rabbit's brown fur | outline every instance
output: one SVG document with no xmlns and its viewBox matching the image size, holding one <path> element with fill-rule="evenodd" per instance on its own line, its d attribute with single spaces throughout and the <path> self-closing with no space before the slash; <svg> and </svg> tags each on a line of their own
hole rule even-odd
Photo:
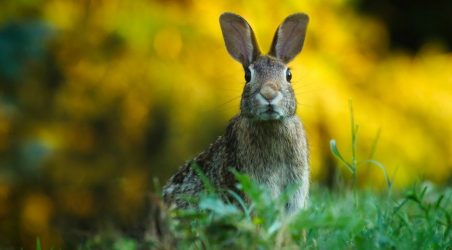
<svg viewBox="0 0 452 250">
<path fill-rule="evenodd" d="M 290 83 L 289 70 L 286 65 L 295 55 L 299 53 L 303 44 L 307 21 L 307 16 L 303 14 L 296 14 L 288 17 L 277 30 L 269 55 L 261 55 L 251 28 L 243 18 L 234 14 L 226 13 L 220 18 L 225 42 L 229 52 L 236 60 L 240 61 L 249 75 L 242 96 L 240 114 L 231 120 L 224 135 L 219 137 L 208 149 L 183 166 L 168 182 L 163 191 L 165 201 L 178 207 L 186 207 L 188 204 L 182 196 L 196 196 L 203 190 L 204 186 L 194 167 L 198 167 L 215 187 L 221 189 L 235 189 L 236 180 L 231 172 L 230 168 L 249 175 L 252 179 L 268 187 L 271 197 L 277 197 L 289 184 L 297 185 L 298 189 L 287 205 L 289 212 L 305 207 L 308 194 L 309 182 L 308 148 L 302 123 L 296 115 L 296 98 Z"/>
</svg>

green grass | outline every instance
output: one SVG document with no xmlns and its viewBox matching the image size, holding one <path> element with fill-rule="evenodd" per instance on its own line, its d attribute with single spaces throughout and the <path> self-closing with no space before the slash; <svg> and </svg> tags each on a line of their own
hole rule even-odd
<svg viewBox="0 0 452 250">
<path fill-rule="evenodd" d="M 311 189 L 309 206 L 295 215 L 286 216 L 284 206 L 295 188 L 289 187 L 276 201 L 269 198 L 266 188 L 253 182 L 248 176 L 234 172 L 239 182 L 238 188 L 244 192 L 251 201 L 248 206 L 237 194 L 227 190 L 221 190 L 236 198 L 232 203 L 225 202 L 209 183 L 206 178 L 202 178 L 209 189 L 197 198 L 191 199 L 195 207 L 189 209 L 169 211 L 167 223 L 169 227 L 168 233 L 173 240 L 165 243 L 156 241 L 136 242 L 117 233 L 102 233 L 80 246 L 79 249 L 136 249 L 140 246 L 159 249 L 334 249 L 452 249 L 451 223 L 452 203 L 452 189 L 448 187 L 438 187 L 428 182 L 420 182 L 403 191 L 392 191 L 392 183 L 384 165 L 372 158 L 379 136 L 378 132 L 367 160 L 359 160 L 357 156 L 358 127 L 354 120 L 351 104 L 351 133 L 352 157 L 348 160 L 340 153 L 335 140 L 330 141 L 331 152 L 345 168 L 349 170 L 352 176 L 350 185 L 343 184 L 334 191 L 315 185 Z M 361 165 L 372 165 L 382 169 L 382 173 L 386 179 L 387 189 L 379 192 L 357 188 L 356 177 Z"/>
<path fill-rule="evenodd" d="M 287 196 L 282 196 L 277 200 L 269 199 L 264 188 L 253 183 L 247 176 L 238 174 L 242 189 L 252 200 L 251 205 L 243 208 L 224 202 L 217 193 L 204 193 L 199 200 L 199 205 L 196 209 L 174 210 L 169 215 L 170 230 L 177 249 L 411 249 L 451 249 L 452 244 L 451 229 L 451 189 L 439 189 L 429 182 L 415 185 L 403 192 L 390 195 L 386 192 L 378 193 L 367 190 L 358 190 L 354 192 L 347 190 L 332 192 L 316 185 L 312 188 L 310 206 L 306 209 L 291 217 L 284 216 L 284 206 Z M 116 233 L 108 239 L 99 236 L 79 249 L 136 249 L 139 244 Z M 148 246 L 165 247 L 156 242 L 147 242 Z"/>
<path fill-rule="evenodd" d="M 223 248 L 232 249 L 300 249 L 411 249 L 445 249 L 452 246 L 450 234 L 450 200 L 451 190 L 440 191 L 426 184 L 421 184 L 413 187 L 397 197 L 389 197 L 385 194 L 378 194 L 368 191 L 358 191 L 355 195 L 348 191 L 337 193 L 330 192 L 319 187 L 314 187 L 309 208 L 290 218 L 285 217 L 283 213 L 283 201 L 269 201 L 265 192 L 261 192 L 253 198 L 250 212 L 243 212 L 231 205 L 223 203 L 219 198 L 212 195 L 201 198 L 200 205 L 201 210 L 190 210 L 178 211 L 173 214 L 172 226 L 181 249 L 196 249 L 200 248 L 215 249 Z M 255 194 L 256 187 L 252 185 L 244 190 L 247 194 L 251 193 Z"/>
</svg>

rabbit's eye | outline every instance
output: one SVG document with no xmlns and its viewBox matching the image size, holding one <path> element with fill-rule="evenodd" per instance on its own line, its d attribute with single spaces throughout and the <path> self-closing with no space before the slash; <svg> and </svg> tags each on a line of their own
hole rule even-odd
<svg viewBox="0 0 452 250">
<path fill-rule="evenodd" d="M 246 68 L 245 71 L 245 79 L 247 83 L 251 80 L 251 73 L 250 69 Z"/>
<path fill-rule="evenodd" d="M 286 72 L 286 79 L 289 83 L 291 81 L 292 77 L 292 75 L 290 69 L 287 69 Z"/>
</svg>

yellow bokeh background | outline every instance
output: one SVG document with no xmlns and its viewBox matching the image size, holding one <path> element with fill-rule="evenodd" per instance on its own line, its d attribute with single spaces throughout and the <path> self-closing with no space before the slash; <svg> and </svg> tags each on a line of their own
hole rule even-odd
<svg viewBox="0 0 452 250">
<path fill-rule="evenodd" d="M 374 158 L 385 165 L 397 188 L 404 187 L 420 179 L 426 179 L 441 184 L 450 183 L 452 166 L 452 55 L 439 43 L 426 43 L 416 54 L 390 49 L 388 31 L 380 20 L 355 12 L 350 1 L 343 0 L 289 1 L 143 1 L 96 1 L 31 0 L 2 2 L 0 24 L 17 21 L 40 20 L 51 32 L 45 46 L 60 77 L 57 86 L 50 86 L 45 71 L 49 67 L 31 59 L 19 80 L 0 91 L 1 100 L 7 98 L 13 87 L 15 103 L 0 102 L 0 153 L 5 156 L 0 174 L 0 218 L 5 219 L 0 234 L 9 236 L 13 244 L 33 244 L 36 236 L 41 236 L 46 247 L 62 245 L 65 240 L 51 223 L 69 217 L 87 221 L 106 213 L 126 224 L 134 222 L 130 214 L 138 214 L 154 177 L 160 178 L 160 186 L 183 163 L 204 149 L 224 131 L 229 119 L 239 112 L 240 97 L 244 81 L 242 67 L 226 53 L 218 21 L 219 15 L 226 11 L 236 12 L 246 18 L 253 28 L 263 52 L 268 49 L 277 26 L 286 16 L 295 12 L 306 12 L 310 17 L 305 45 L 301 54 L 290 64 L 293 74 L 293 85 L 299 102 L 298 113 L 305 124 L 310 145 L 313 182 L 323 183 L 332 170 L 332 156 L 329 150 L 329 141 L 335 138 L 345 158 L 351 156 L 349 99 L 353 102 L 355 120 L 359 125 L 358 155 L 362 161 L 367 159 L 377 133 L 381 131 Z M 359 177 L 361 186 L 383 187 L 384 181 L 380 168 L 363 165 Z M 15 160 L 23 145 L 36 145 L 43 153 L 30 163 Z M 23 164 L 25 170 L 16 172 Z"/>
</svg>

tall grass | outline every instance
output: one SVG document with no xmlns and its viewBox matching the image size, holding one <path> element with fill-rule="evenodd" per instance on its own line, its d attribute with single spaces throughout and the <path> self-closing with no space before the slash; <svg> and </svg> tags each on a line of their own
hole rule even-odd
<svg viewBox="0 0 452 250">
<path fill-rule="evenodd" d="M 293 216 L 285 216 L 284 206 L 288 196 L 284 195 L 276 200 L 269 199 L 265 188 L 256 184 L 246 176 L 236 173 L 241 189 L 251 198 L 251 204 L 244 209 L 240 209 L 233 205 L 225 202 L 218 196 L 212 193 L 200 196 L 198 208 L 173 211 L 171 215 L 172 232 L 174 232 L 178 248 L 183 249 L 323 249 L 446 249 L 452 246 L 450 231 L 451 224 L 450 213 L 452 209 L 450 202 L 452 192 L 449 188 L 441 190 L 429 183 L 416 184 L 404 192 L 390 196 L 362 190 L 335 193 L 318 186 L 313 187 L 310 206 L 306 209 Z"/>
</svg>

